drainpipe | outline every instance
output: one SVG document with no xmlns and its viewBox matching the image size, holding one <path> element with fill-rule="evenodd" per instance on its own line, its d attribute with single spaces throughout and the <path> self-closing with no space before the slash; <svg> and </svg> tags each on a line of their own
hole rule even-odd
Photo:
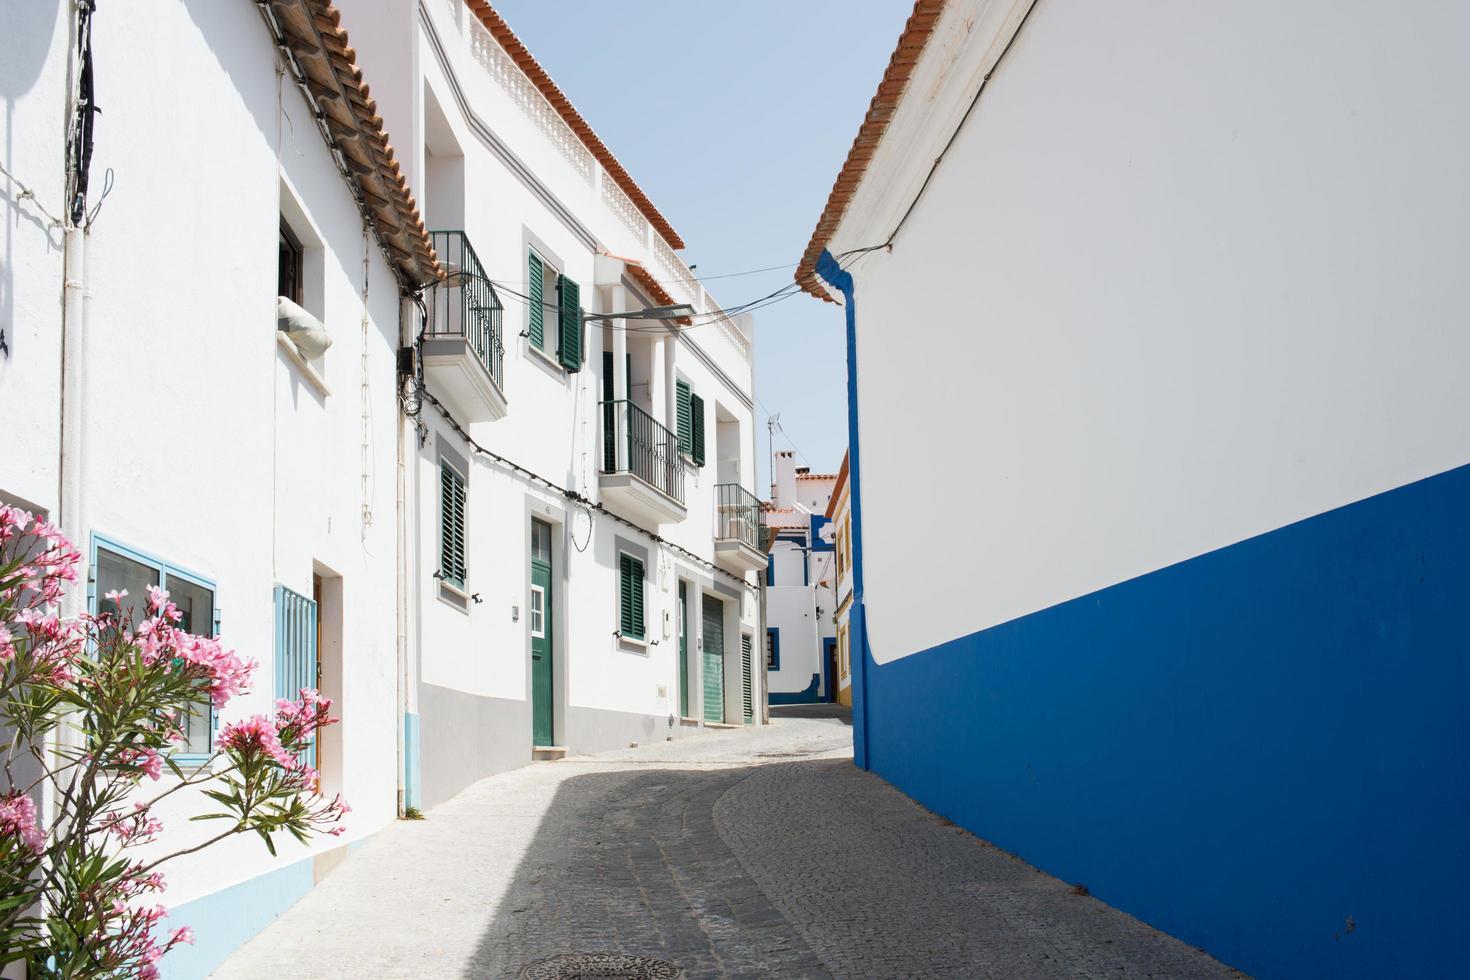
<svg viewBox="0 0 1470 980">
<path fill-rule="evenodd" d="M 397 811 L 401 817 L 408 807 L 418 805 L 407 777 L 411 763 L 410 728 L 409 717 L 413 703 L 411 684 L 412 675 L 409 645 L 410 619 L 411 554 L 410 549 L 412 515 L 409 506 L 409 464 L 416 456 L 413 441 L 416 429 L 400 400 L 397 415 L 395 486 L 395 564 L 397 728 L 396 756 Z M 400 300 L 399 351 L 412 350 L 413 306 L 406 297 Z M 401 391 L 409 381 L 401 372 L 395 372 L 395 382 Z"/>
<path fill-rule="evenodd" d="M 70 224 L 64 231 L 64 274 L 61 367 L 61 403 L 59 407 L 60 446 L 59 485 L 59 522 L 65 534 L 81 549 L 85 544 L 85 527 L 82 510 L 82 461 L 84 425 L 83 354 L 88 303 L 86 281 L 86 232 L 81 228 Z M 84 590 L 74 589 L 64 594 L 63 614 L 75 615 L 83 611 L 86 599 Z"/>
<path fill-rule="evenodd" d="M 853 588 L 849 616 L 850 642 L 854 646 L 849 660 L 852 673 L 853 707 L 854 762 L 859 768 L 869 769 L 867 670 L 872 666 L 866 628 L 864 595 L 861 472 L 858 408 L 857 341 L 855 318 L 855 289 L 852 274 L 843 269 L 829 251 L 824 249 L 816 265 L 816 274 L 843 295 L 846 332 L 849 451 L 849 504 L 853 552 L 852 582 Z"/>
</svg>

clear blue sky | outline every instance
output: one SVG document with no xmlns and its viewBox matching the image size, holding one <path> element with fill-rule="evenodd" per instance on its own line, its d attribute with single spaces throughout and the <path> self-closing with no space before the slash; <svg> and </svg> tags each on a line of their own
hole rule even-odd
<svg viewBox="0 0 1470 980">
<path fill-rule="evenodd" d="M 718 302 L 729 308 L 788 284 L 913 4 L 911 0 L 601 0 L 497 0 L 496 7 L 687 243 L 682 256 L 702 278 L 785 264 L 780 271 L 704 282 Z M 756 312 L 758 491 L 765 497 L 769 486 L 765 415 L 779 412 L 786 436 L 776 435 L 776 449 L 794 448 L 815 471 L 836 472 L 846 445 L 845 354 L 840 309 L 802 294 Z"/>
</svg>

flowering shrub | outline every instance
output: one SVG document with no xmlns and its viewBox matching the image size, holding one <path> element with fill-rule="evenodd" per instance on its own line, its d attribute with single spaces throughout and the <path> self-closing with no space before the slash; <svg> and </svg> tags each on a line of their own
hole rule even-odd
<svg viewBox="0 0 1470 980">
<path fill-rule="evenodd" d="M 162 937 L 156 927 L 167 911 L 157 900 L 166 888 L 159 866 L 235 835 L 255 832 L 274 855 L 276 835 L 284 831 L 304 843 L 314 834 L 340 835 L 347 804 L 318 795 L 318 776 L 304 761 L 316 731 L 331 723 L 328 700 L 306 689 L 296 701 L 277 701 L 273 716 L 259 715 L 225 726 L 210 759 L 186 769 L 171 759 L 170 749 L 183 740 L 182 719 L 208 702 L 218 709 L 247 689 L 256 666 L 208 638 L 177 628 L 182 617 L 164 590 L 150 586 L 139 623 L 127 612 L 62 618 L 55 609 L 66 587 L 76 584 L 79 553 L 55 527 L 18 509 L 0 505 L 0 736 L 5 739 L 0 795 L 0 964 L 24 963 L 30 977 L 156 977 L 158 960 L 176 945 L 193 941 L 187 926 Z M 190 787 L 213 808 L 190 819 L 217 822 L 201 840 L 173 849 L 153 808 L 164 798 Z M 125 609 L 126 591 L 107 594 L 117 608 Z"/>
</svg>

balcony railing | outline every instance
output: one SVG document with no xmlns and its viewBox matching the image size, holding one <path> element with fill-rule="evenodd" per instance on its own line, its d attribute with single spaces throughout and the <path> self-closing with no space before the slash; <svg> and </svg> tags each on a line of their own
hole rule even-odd
<svg viewBox="0 0 1470 980">
<path fill-rule="evenodd" d="M 715 527 L 714 536 L 717 541 L 740 541 L 760 551 L 760 501 L 752 492 L 737 484 L 719 484 L 715 486 L 716 496 Z"/>
<path fill-rule="evenodd" d="M 680 457 L 677 436 L 632 402 L 624 400 L 602 402 L 604 446 L 603 472 L 608 473 L 629 473 L 676 501 L 684 504 L 684 466 Z"/>
<path fill-rule="evenodd" d="M 429 314 L 425 332 L 427 337 L 446 336 L 463 336 L 497 387 L 504 392 L 503 373 L 502 305 L 463 231 L 430 231 L 433 247 L 449 274 L 447 279 L 433 287 L 429 295 Z"/>
</svg>

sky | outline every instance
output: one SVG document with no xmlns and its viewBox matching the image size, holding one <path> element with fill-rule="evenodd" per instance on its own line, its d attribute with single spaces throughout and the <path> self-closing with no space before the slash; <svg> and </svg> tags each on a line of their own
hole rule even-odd
<svg viewBox="0 0 1470 980">
<path fill-rule="evenodd" d="M 687 243 L 680 254 L 700 278 L 779 266 L 775 271 L 704 281 L 707 291 L 727 309 L 789 284 L 913 4 L 911 0 L 498 0 L 495 7 Z M 845 344 L 841 309 L 801 293 L 756 312 L 757 490 L 764 497 L 769 487 L 766 417 L 780 414 L 775 450 L 792 449 L 815 472 L 837 472 L 846 444 Z"/>
</svg>

